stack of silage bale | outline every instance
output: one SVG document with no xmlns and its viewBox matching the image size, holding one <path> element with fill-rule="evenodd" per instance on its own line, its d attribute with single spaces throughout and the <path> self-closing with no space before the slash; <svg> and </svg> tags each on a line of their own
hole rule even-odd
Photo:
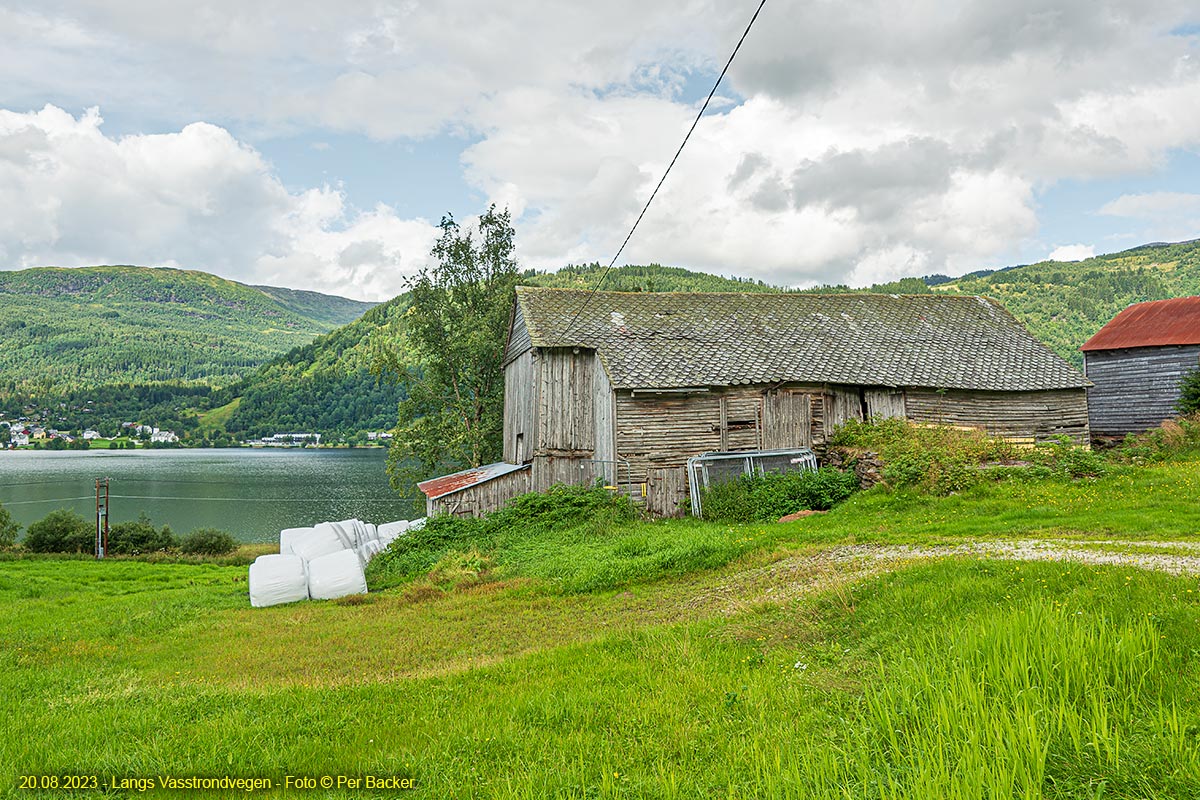
<svg viewBox="0 0 1200 800">
<path fill-rule="evenodd" d="M 329 599 L 367 592 L 364 570 L 370 560 L 408 530 L 414 530 L 424 525 L 424 520 L 392 522 L 379 527 L 354 519 L 337 522 L 322 522 L 312 527 L 284 529 L 280 534 L 280 553 L 261 556 L 251 565 L 249 577 L 249 592 L 252 607 L 262 607 L 308 599 Z"/>
</svg>

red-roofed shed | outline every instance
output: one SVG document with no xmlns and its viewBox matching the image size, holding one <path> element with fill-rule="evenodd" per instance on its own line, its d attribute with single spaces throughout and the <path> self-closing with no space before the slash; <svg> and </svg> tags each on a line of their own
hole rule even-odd
<svg viewBox="0 0 1200 800">
<path fill-rule="evenodd" d="M 1093 385 L 1088 391 L 1089 425 L 1093 437 L 1117 438 L 1147 430 L 1176 415 L 1175 405 L 1180 395 L 1179 384 L 1183 377 L 1200 366 L 1200 296 L 1135 303 L 1119 313 L 1082 346 L 1086 375 Z"/>
</svg>

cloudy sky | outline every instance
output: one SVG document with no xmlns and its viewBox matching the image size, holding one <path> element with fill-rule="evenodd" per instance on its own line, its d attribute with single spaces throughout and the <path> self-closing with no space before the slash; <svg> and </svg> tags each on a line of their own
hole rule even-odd
<svg viewBox="0 0 1200 800">
<path fill-rule="evenodd" d="M 758 2 L 691 0 L 576 2 L 217 0 L 187 4 L 154 0 L 0 1 L 0 268 L 107 263 L 183 266 L 243 281 L 321 290 L 364 299 L 390 298 L 424 264 L 442 214 L 467 218 L 494 202 L 513 210 L 522 265 L 542 269 L 611 258 L 685 131 Z M 1117 251 L 1143 242 L 1200 237 L 1200 9 L 1195 3 L 1138 0 L 830 2 L 769 0 L 732 70 L 621 262 L 670 264 L 792 285 L 875 281 Z"/>
</svg>

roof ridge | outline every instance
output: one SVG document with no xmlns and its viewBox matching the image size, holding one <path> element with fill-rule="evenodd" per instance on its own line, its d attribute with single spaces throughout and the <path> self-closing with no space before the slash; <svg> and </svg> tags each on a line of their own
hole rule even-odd
<svg viewBox="0 0 1200 800">
<path fill-rule="evenodd" d="M 614 295 L 639 297 L 656 296 L 715 296 L 742 295 L 750 297 L 797 297 L 801 298 L 824 297 L 875 297 L 949 299 L 984 299 L 1000 305 L 999 301 L 987 295 L 975 294 L 956 294 L 935 292 L 921 293 L 870 292 L 862 291 L 832 292 L 815 292 L 806 290 L 784 291 L 740 291 L 731 289 L 726 291 L 647 291 L 593 290 L 586 288 L 554 287 L 531 285 L 517 285 L 515 290 L 522 292 L 530 290 L 559 293 Z"/>
</svg>

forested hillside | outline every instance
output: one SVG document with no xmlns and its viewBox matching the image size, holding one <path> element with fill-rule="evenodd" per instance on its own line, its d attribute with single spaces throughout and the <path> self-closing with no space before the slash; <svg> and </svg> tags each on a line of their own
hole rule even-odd
<svg viewBox="0 0 1200 800">
<path fill-rule="evenodd" d="M 84 268 L 40 268 L 0 273 L 0 399 L 16 394 L 42 396 L 114 384 L 196 383 L 211 386 L 230 384 L 270 359 L 360 316 L 373 304 L 310 292 L 248 286 L 196 271 L 117 266 Z"/>
<path fill-rule="evenodd" d="M 312 431 L 352 438 L 365 431 L 390 430 L 395 424 L 401 388 L 393 382 L 378 379 L 370 371 L 373 351 L 380 346 L 404 348 L 402 317 L 408 303 L 407 293 L 368 311 L 362 318 L 270 362 L 245 379 L 222 393 L 218 400 L 235 404 L 222 427 L 239 438 L 255 438 L 281 431 Z"/>
<path fill-rule="evenodd" d="M 986 295 L 998 299 L 1035 334 L 1071 363 L 1082 365 L 1078 348 L 1117 313 L 1132 303 L 1200 294 L 1200 242 L 1148 245 L 1113 254 L 1099 256 L 1079 262 L 1046 262 L 981 273 L 936 285 L 934 290 Z"/>
</svg>

